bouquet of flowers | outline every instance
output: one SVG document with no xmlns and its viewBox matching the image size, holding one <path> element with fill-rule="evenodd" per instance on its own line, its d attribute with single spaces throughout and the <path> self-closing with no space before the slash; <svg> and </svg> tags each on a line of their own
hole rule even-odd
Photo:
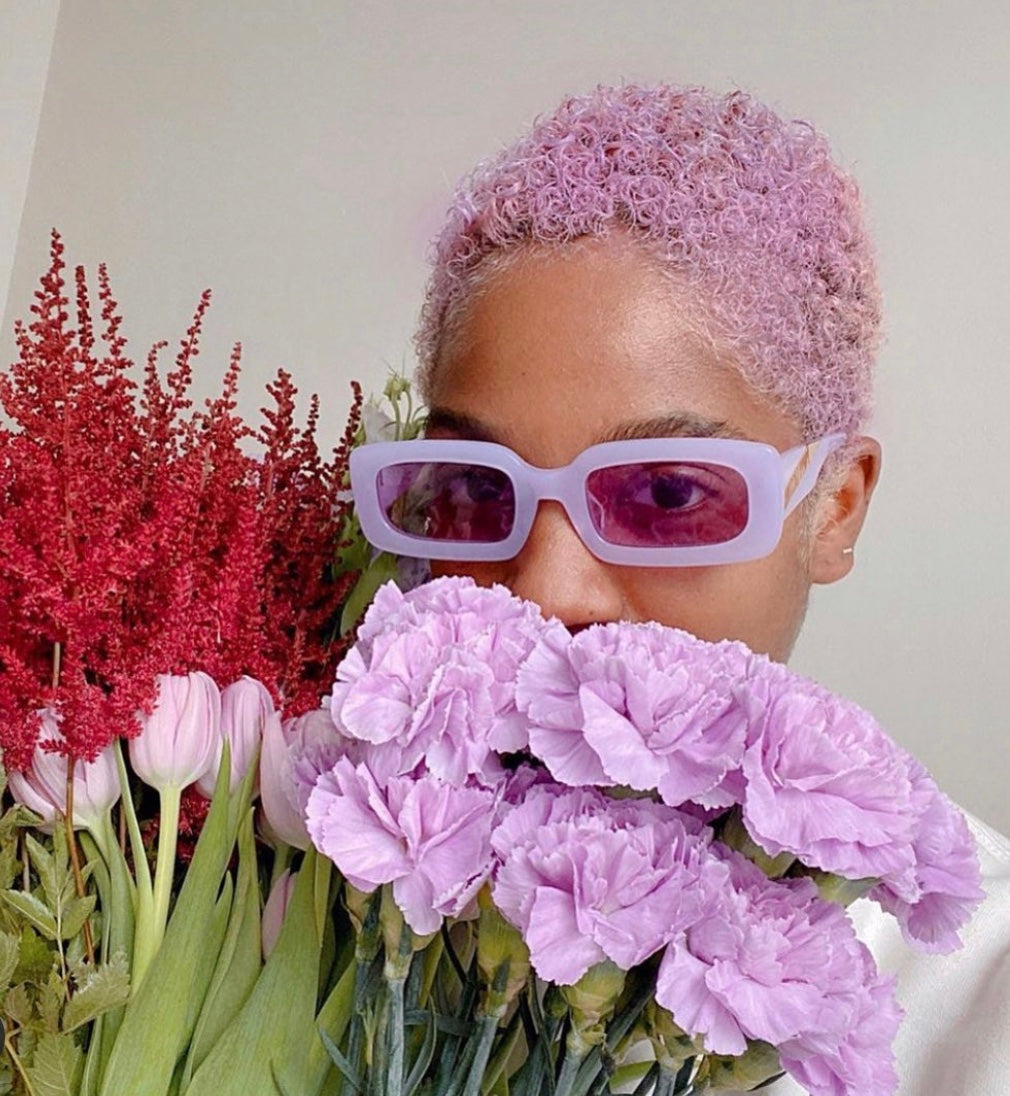
<svg viewBox="0 0 1010 1096">
<path fill-rule="evenodd" d="M 600 624 L 574 634 L 501 588 L 478 588 L 468 579 L 439 579 L 404 595 L 393 585 L 381 588 L 336 676 L 329 745 L 296 763 L 309 835 L 342 873 L 357 940 L 354 1014 L 343 1045 L 330 1048 L 351 1090 L 402 1094 L 512 1092 L 583 1096 L 637 1076 L 640 1092 L 748 1091 L 785 1070 L 813 1094 L 890 1094 L 897 1083 L 889 1046 L 900 1020 L 891 980 L 880 975 L 845 914 L 844 904 L 865 893 L 896 917 L 911 946 L 947 952 L 981 895 L 972 844 L 963 819 L 917 763 L 889 740 L 867 713 L 734 642 L 711 644 L 654 624 Z"/>
<path fill-rule="evenodd" d="M 0 427 L 0 736 L 9 806 L 0 818 L 0 1011 L 6 1030 L 0 1089 L 30 1096 L 599 1096 L 609 1090 L 672 1094 L 753 1090 L 785 1070 L 814 1094 L 888 1094 L 896 1084 L 889 1046 L 900 1017 L 891 986 L 854 934 L 844 906 L 864 894 L 896 917 L 912 947 L 949 951 L 981 893 L 965 822 L 918 764 L 889 741 L 866 713 L 735 643 L 708 644 L 659 625 L 610 624 L 572 633 L 506 591 L 452 578 L 423 583 L 416 567 L 372 551 L 360 536 L 347 490 L 347 456 L 353 444 L 416 435 L 423 419 L 398 378 L 385 389 L 391 414 L 356 394 L 348 427 L 329 462 L 318 454 L 314 403 L 304 430 L 295 426 L 292 378 L 280 372 L 258 431 L 236 416 L 237 347 L 220 398 L 195 411 L 187 396 L 207 295 L 165 379 L 154 347 L 138 384 L 104 269 L 98 275 L 103 333 L 96 337 L 83 270 L 76 273 L 76 323 L 70 320 L 60 239 L 54 235 L 51 265 L 0 395 L 10 425 Z"/>
</svg>

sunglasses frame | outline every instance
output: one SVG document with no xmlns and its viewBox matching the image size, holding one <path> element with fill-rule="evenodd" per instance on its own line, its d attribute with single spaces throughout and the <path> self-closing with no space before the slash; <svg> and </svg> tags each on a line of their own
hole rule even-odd
<svg viewBox="0 0 1010 1096">
<path fill-rule="evenodd" d="M 606 563 L 637 566 L 697 566 L 748 561 L 769 555 L 779 542 L 785 518 L 810 493 L 829 455 L 844 443 L 845 435 L 836 434 L 781 452 L 769 444 L 747 440 L 689 437 L 664 437 L 605 442 L 588 447 L 566 466 L 544 469 L 529 464 L 506 446 L 491 442 L 462 439 L 422 439 L 364 444 L 354 449 L 350 457 L 351 489 L 362 531 L 373 547 L 402 556 L 460 562 L 505 561 L 518 555 L 530 534 L 540 501 L 558 501 L 589 551 Z M 733 469 L 747 483 L 748 519 L 745 527 L 735 538 L 718 544 L 656 547 L 616 545 L 603 539 L 592 524 L 585 489 L 586 478 L 593 471 L 625 464 L 659 461 L 715 464 Z M 462 542 L 420 537 L 403 532 L 391 524 L 380 506 L 377 476 L 382 469 L 399 464 L 425 463 L 435 461 L 479 465 L 502 471 L 510 477 L 515 495 L 514 528 L 504 540 L 490 542 Z M 786 492 L 802 461 L 809 454 L 805 469 L 787 499 Z"/>
</svg>

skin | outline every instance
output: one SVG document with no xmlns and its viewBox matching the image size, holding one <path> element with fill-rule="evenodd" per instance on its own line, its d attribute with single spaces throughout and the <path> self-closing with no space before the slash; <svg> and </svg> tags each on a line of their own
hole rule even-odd
<svg viewBox="0 0 1010 1096">
<path fill-rule="evenodd" d="M 544 468 L 565 465 L 589 445 L 614 438 L 682 434 L 711 434 L 763 441 L 783 451 L 803 441 L 798 425 L 749 387 L 738 370 L 698 333 L 688 293 L 658 269 L 639 244 L 618 236 L 553 250 L 535 249 L 497 273 L 465 309 L 435 369 L 429 394 L 429 437 L 471 437 L 505 444 L 530 463 Z M 787 659 L 803 621 L 811 584 L 837 581 L 851 570 L 853 556 L 842 552 L 855 544 L 880 469 L 880 448 L 873 439 L 861 438 L 848 465 L 811 502 L 790 514 L 777 549 L 761 560 L 714 566 L 665 568 L 619 566 L 601 562 L 584 546 L 558 502 L 542 501 L 528 542 L 516 557 L 504 562 L 435 564 L 436 574 L 468 574 L 481 584 L 501 583 L 575 630 L 596 622 L 652 620 L 684 629 L 706 640 L 737 639 L 781 662 Z"/>
</svg>

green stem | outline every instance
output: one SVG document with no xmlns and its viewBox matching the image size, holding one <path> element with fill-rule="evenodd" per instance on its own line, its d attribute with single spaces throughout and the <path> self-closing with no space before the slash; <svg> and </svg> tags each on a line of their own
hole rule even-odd
<svg viewBox="0 0 1010 1096">
<path fill-rule="evenodd" d="M 387 980 L 386 1049 L 385 1096 L 402 1096 L 404 1073 L 404 990 L 405 980 L 401 978 Z"/>
<path fill-rule="evenodd" d="M 181 799 L 181 788 L 169 786 L 160 790 L 160 812 L 157 856 L 153 895 L 154 905 L 155 953 L 163 940 L 174 878 L 179 816 Z"/>
<path fill-rule="evenodd" d="M 499 1021 L 497 1016 L 492 1015 L 483 1017 L 479 1020 L 477 1041 L 472 1061 L 463 1092 L 463 1096 L 478 1096 L 490 1056 L 494 1038 L 498 1028 Z"/>
<path fill-rule="evenodd" d="M 8 1041 L 6 1050 L 23 1081 L 26 1091 L 26 1096 L 37 1096 L 20 1059 L 16 1052 L 12 1043 Z"/>
<path fill-rule="evenodd" d="M 163 940 L 174 873 L 181 789 L 169 787 L 160 790 L 160 816 L 157 861 L 153 888 L 136 817 L 128 794 L 124 793 L 124 806 L 128 803 L 127 818 L 137 877 L 137 909 L 133 964 L 132 991 L 135 994 Z M 125 767 L 119 755 L 120 780 L 127 788 Z"/>
<path fill-rule="evenodd" d="M 138 821 L 136 816 L 128 774 L 122 754 L 121 740 L 117 737 L 114 741 L 114 750 L 121 791 L 121 808 L 125 815 L 133 858 L 138 892 L 145 890 L 151 893 L 151 878 Z"/>
<path fill-rule="evenodd" d="M 569 1096 L 579 1073 L 580 1068 L 586 1056 L 586 1052 L 573 1050 L 570 1039 L 563 1060 L 561 1070 L 555 1088 L 555 1096 Z"/>
</svg>

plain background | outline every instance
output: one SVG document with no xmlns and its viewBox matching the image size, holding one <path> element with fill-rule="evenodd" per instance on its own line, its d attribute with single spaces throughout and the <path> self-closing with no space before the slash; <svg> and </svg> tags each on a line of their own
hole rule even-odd
<svg viewBox="0 0 1010 1096">
<path fill-rule="evenodd" d="M 351 377 L 378 390 L 389 368 L 412 369 L 411 337 L 426 279 L 425 253 L 455 180 L 563 97 L 600 83 L 630 80 L 744 87 L 788 115 L 814 120 L 861 183 L 879 253 L 888 339 L 880 358 L 875 432 L 885 444 L 885 473 L 849 579 L 816 593 L 794 666 L 871 708 L 896 738 L 922 758 L 953 798 L 1004 831 L 1010 831 L 1008 720 L 1010 709 L 1010 471 L 1009 204 L 1010 8 L 998 1 L 790 2 L 786 0 L 450 2 L 142 2 L 7 0 L 1 6 L 0 294 L 9 280 L 0 351 L 10 361 L 14 317 L 26 316 L 54 225 L 64 234 L 71 263 L 109 263 L 136 359 L 158 338 L 179 339 L 203 287 L 216 291 L 197 381 L 200 396 L 216 391 L 232 340 L 245 343 L 242 410 L 255 413 L 265 383 L 279 365 L 292 370 L 301 389 L 322 396 L 324 441 L 334 442 L 344 423 Z"/>
</svg>

